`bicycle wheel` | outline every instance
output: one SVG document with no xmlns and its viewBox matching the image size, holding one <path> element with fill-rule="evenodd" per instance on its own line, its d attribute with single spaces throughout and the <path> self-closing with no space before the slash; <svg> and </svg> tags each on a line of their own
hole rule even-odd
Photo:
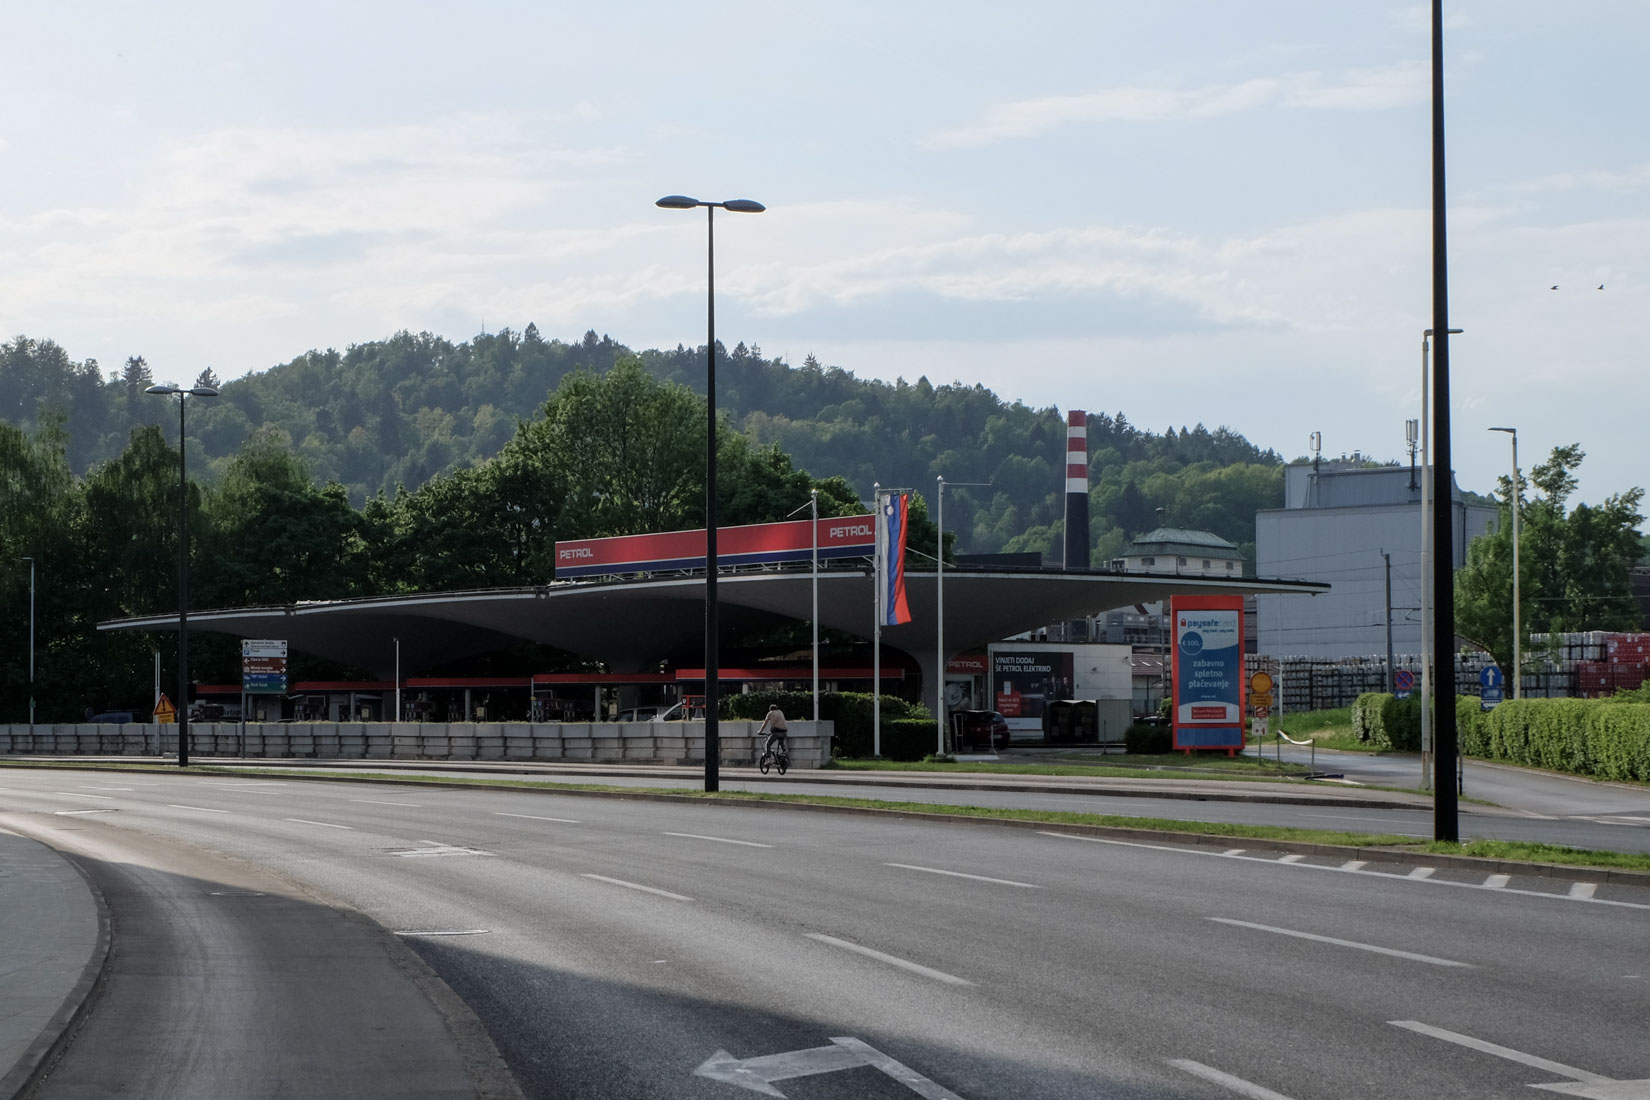
<svg viewBox="0 0 1650 1100">
<path fill-rule="evenodd" d="M 769 771 L 774 759 L 772 752 L 764 752 L 759 759 L 758 765 L 761 773 L 766 775 Z M 783 774 L 783 768 L 781 768 L 781 774 Z"/>
<path fill-rule="evenodd" d="M 786 773 L 788 766 L 788 753 L 783 753 L 776 756 L 776 765 L 778 774 L 782 776 Z"/>
</svg>

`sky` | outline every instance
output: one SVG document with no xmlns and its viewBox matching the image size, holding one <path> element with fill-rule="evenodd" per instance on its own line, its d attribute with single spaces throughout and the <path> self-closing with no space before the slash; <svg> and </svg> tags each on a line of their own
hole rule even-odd
<svg viewBox="0 0 1650 1100">
<path fill-rule="evenodd" d="M 0 334 L 53 340 L 110 371 L 143 354 L 158 379 L 190 382 L 207 366 L 227 380 L 321 349 L 427 330 L 456 341 L 505 327 L 572 341 L 591 328 L 635 349 L 705 343 L 705 215 L 655 207 L 665 194 L 761 201 L 767 212 L 716 217 L 716 335 L 799 366 L 807 355 L 865 378 L 986 385 L 1008 401 L 1122 414 L 1139 427 L 1226 426 L 1292 460 L 1321 432 L 1323 453 L 1408 461 L 1405 421 L 1421 416 L 1421 333 L 1432 325 L 1428 6 L 1377 0 L 952 0 L 475 2 L 21 0 L 7 10 L 7 62 L 0 70 Z M 1449 210 L 1452 453 L 1462 487 L 1488 493 L 1512 465 L 1508 437 L 1485 429 L 1515 426 L 1524 470 L 1567 442 L 1587 451 L 1575 500 L 1596 501 L 1650 481 L 1644 436 L 1650 393 L 1650 0 L 1447 0 L 1445 32 Z"/>
</svg>

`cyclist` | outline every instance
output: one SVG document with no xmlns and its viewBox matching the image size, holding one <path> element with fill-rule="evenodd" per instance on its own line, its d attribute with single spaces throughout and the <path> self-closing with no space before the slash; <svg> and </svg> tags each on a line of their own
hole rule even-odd
<svg viewBox="0 0 1650 1100">
<path fill-rule="evenodd" d="M 777 703 L 771 705 L 764 720 L 756 732 L 758 736 L 766 732 L 767 736 L 763 748 L 764 755 L 774 752 L 777 749 L 788 756 L 788 727 L 786 717 Z"/>
</svg>

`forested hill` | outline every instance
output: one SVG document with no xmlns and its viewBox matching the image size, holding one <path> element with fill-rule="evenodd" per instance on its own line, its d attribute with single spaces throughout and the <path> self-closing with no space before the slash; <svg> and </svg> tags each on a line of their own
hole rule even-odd
<svg viewBox="0 0 1650 1100">
<path fill-rule="evenodd" d="M 337 351 L 311 351 L 279 366 L 222 384 L 221 399 L 194 402 L 189 410 L 190 458 L 211 479 L 256 431 L 274 435 L 302 459 L 318 482 L 338 481 L 358 506 L 381 490 L 414 489 L 437 475 L 478 464 L 497 453 L 569 373 L 582 369 L 604 373 L 632 350 L 590 331 L 578 341 L 546 340 L 530 325 L 453 343 L 434 335 L 404 333 Z M 1061 411 L 1006 402 L 980 385 L 868 381 L 809 357 L 797 368 L 740 344 L 718 359 L 718 402 L 725 415 L 757 443 L 775 444 L 816 477 L 841 476 L 865 496 L 873 483 L 914 488 L 931 499 L 938 474 L 950 483 L 989 482 L 988 488 L 957 487 L 946 493 L 946 524 L 965 553 L 1057 548 L 1060 544 L 1065 428 Z M 1092 479 L 1091 522 L 1097 561 L 1121 554 L 1129 538 L 1159 523 L 1211 530 L 1250 550 L 1255 510 L 1282 505 L 1281 459 L 1226 428 L 1171 428 L 1160 434 L 1135 427 L 1124 415 L 1090 412 L 1089 431 Z M 197 381 L 133 357 L 111 372 L 94 360 L 75 361 L 55 342 L 20 337 L 0 345 L 0 418 L 29 431 L 59 412 L 67 432 L 69 463 L 78 474 L 121 455 L 133 427 L 158 423 L 173 439 L 175 405 L 142 393 L 153 381 Z M 638 354 L 649 374 L 703 391 L 705 350 L 681 347 Z"/>
</svg>

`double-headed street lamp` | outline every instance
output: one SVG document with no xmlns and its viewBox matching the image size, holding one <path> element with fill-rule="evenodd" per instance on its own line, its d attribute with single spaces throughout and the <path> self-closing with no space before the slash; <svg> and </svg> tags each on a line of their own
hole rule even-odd
<svg viewBox="0 0 1650 1100">
<path fill-rule="evenodd" d="M 670 195 L 657 200 L 656 205 L 668 209 L 691 209 L 703 206 L 707 211 L 707 273 L 708 317 L 706 394 L 707 400 L 706 542 L 705 639 L 705 762 L 704 789 L 708 792 L 719 790 L 719 763 L 718 682 L 719 678 L 717 582 L 717 506 L 716 349 L 714 314 L 714 209 L 720 208 L 733 212 L 762 212 L 767 208 L 762 203 L 746 199 L 708 202 L 681 195 Z"/>
<path fill-rule="evenodd" d="M 188 766 L 189 739 L 187 686 L 188 682 L 188 637 L 187 628 L 188 580 L 187 474 L 185 456 L 186 396 L 215 397 L 220 393 L 214 386 L 198 385 L 185 389 L 169 383 L 147 386 L 145 393 L 167 396 L 177 395 L 179 411 L 180 486 L 179 490 L 178 681 L 176 708 L 178 731 L 178 766 Z"/>
<path fill-rule="evenodd" d="M 1521 624 L 1519 546 L 1519 508 L 1521 501 L 1521 491 L 1517 452 L 1517 429 L 1513 427 L 1490 427 L 1490 431 L 1507 433 L 1511 436 L 1512 458 L 1512 478 L 1509 497 L 1511 517 L 1512 559 L 1513 667 L 1510 673 L 1513 700 L 1521 699 Z"/>
</svg>

